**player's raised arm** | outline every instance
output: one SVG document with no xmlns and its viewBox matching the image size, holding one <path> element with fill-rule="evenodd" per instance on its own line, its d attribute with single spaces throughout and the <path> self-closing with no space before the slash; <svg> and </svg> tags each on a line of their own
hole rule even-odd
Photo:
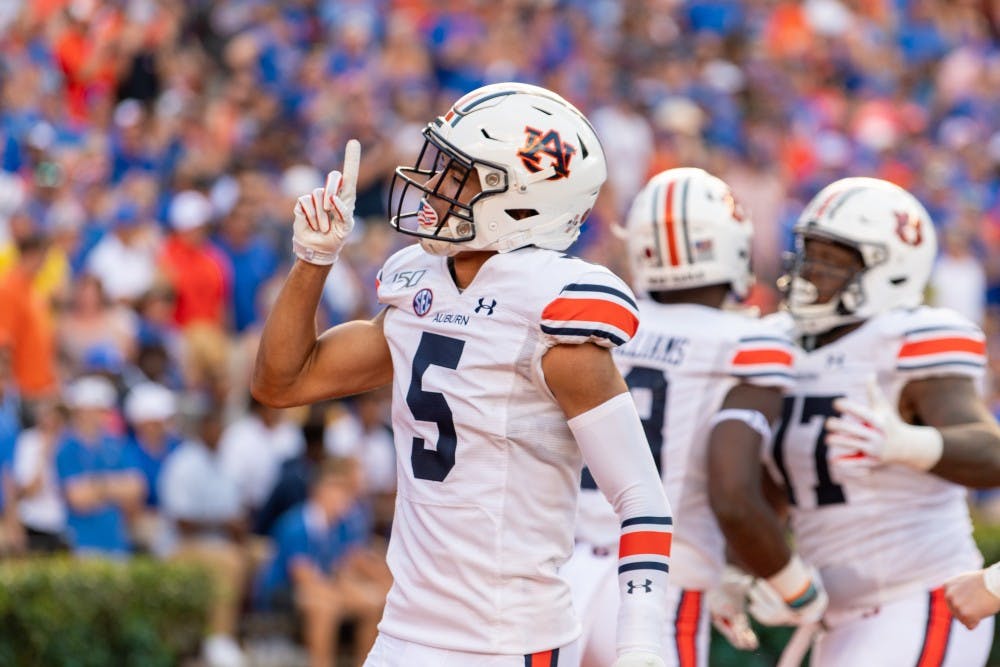
<svg viewBox="0 0 1000 667">
<path fill-rule="evenodd" d="M 663 664 L 660 654 L 666 613 L 666 590 L 672 530 L 671 512 L 633 401 L 608 349 L 589 343 L 576 345 L 556 345 L 543 356 L 542 367 L 546 382 L 568 419 L 568 424 L 599 487 L 615 509 L 621 523 L 618 572 L 621 590 L 616 667 L 655 667 Z"/>
<path fill-rule="evenodd" d="M 316 311 L 327 276 L 354 224 L 353 214 L 361 144 L 352 139 L 346 146 L 344 172 L 330 171 L 325 188 L 318 188 L 298 199 L 294 209 L 293 248 L 297 258 L 265 323 L 256 359 L 251 388 L 253 395 L 262 402 L 277 407 L 305 404 L 325 398 L 362 392 L 388 383 L 392 376 L 391 356 L 382 331 L 382 314 L 370 321 L 354 321 L 332 328 L 318 337 L 315 324 Z"/>
</svg>

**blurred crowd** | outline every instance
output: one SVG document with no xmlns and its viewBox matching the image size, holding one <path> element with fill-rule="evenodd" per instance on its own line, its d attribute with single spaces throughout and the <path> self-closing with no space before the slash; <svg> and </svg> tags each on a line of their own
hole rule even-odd
<svg viewBox="0 0 1000 667">
<path fill-rule="evenodd" d="M 290 218 L 295 197 L 323 184 L 325 171 L 340 167 L 346 139 L 357 137 L 363 146 L 357 209 L 359 228 L 328 281 L 317 324 L 322 327 L 375 313 L 374 276 L 389 253 L 410 241 L 386 225 L 387 188 L 394 166 L 414 160 L 423 125 L 471 88 L 506 79 L 540 84 L 561 93 L 592 118 L 607 154 L 610 179 L 574 251 L 624 273 L 622 248 L 611 232 L 646 179 L 666 167 L 701 166 L 729 181 L 755 223 L 756 306 L 773 311 L 792 224 L 806 200 L 831 181 L 846 175 L 878 175 L 908 188 L 927 206 L 938 228 L 942 248 L 929 299 L 979 321 L 988 331 L 995 371 L 1000 365 L 1000 9 L 990 0 L 497 0 L 217 0 L 7 0 L 0 4 L 0 470 L 4 553 L 61 551 L 119 557 L 138 552 L 204 562 L 217 576 L 209 651 L 219 664 L 239 664 L 238 614 L 250 606 L 290 606 L 304 616 L 303 632 L 316 656 L 336 652 L 326 628 L 351 615 L 362 639 L 377 616 L 388 578 L 380 552 L 392 514 L 395 464 L 386 397 L 381 393 L 281 413 L 253 402 L 247 390 L 259 329 L 290 262 Z"/>
</svg>

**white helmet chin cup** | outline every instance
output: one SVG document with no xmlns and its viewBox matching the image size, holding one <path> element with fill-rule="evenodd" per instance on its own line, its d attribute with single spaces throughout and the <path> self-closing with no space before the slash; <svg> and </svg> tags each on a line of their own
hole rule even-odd
<svg viewBox="0 0 1000 667">
<path fill-rule="evenodd" d="M 809 281 L 799 276 L 793 276 L 790 281 L 788 293 L 786 295 L 786 304 L 796 321 L 798 330 L 805 335 L 816 335 L 845 324 L 858 321 L 858 316 L 841 311 L 841 301 L 834 299 L 824 303 L 816 303 L 819 293 L 817 287 Z"/>
<path fill-rule="evenodd" d="M 921 305 L 937 251 L 936 232 L 927 210 L 907 191 L 889 182 L 872 178 L 845 178 L 828 185 L 808 203 L 795 226 L 797 257 L 784 303 L 803 333 L 818 334 L 848 323 L 861 321 L 896 308 L 912 308 Z M 861 256 L 864 266 L 829 302 L 817 305 L 818 291 L 799 275 L 808 238 L 824 239 L 855 249 Z"/>
<path fill-rule="evenodd" d="M 390 193 L 391 224 L 399 231 L 422 238 L 422 247 L 435 254 L 452 254 L 468 250 L 491 250 L 505 252 L 529 245 L 563 251 L 575 241 L 608 175 L 603 150 L 591 125 L 577 109 L 557 94 L 540 87 L 517 83 L 500 83 L 477 89 L 458 100 L 448 113 L 429 124 L 424 130 L 425 144 L 413 167 L 397 167 Z M 428 225 L 423 204 L 429 197 L 449 207 L 442 219 Z M 482 191 L 470 198 L 461 194 L 475 173 Z M 444 252 L 442 243 L 456 247 Z M 442 190 L 454 193 L 445 197 Z"/>
<path fill-rule="evenodd" d="M 419 243 L 422 249 L 429 254 L 437 256 L 448 257 L 454 256 L 463 250 L 463 246 L 461 244 L 445 240 L 435 240 L 427 238 L 420 238 Z"/>
<path fill-rule="evenodd" d="M 624 232 L 634 286 L 637 292 L 644 293 L 692 288 L 727 283 L 738 300 L 745 298 L 753 282 L 751 263 L 752 226 L 725 182 L 701 169 L 678 168 L 662 172 L 653 177 L 637 195 L 630 210 Z"/>
</svg>

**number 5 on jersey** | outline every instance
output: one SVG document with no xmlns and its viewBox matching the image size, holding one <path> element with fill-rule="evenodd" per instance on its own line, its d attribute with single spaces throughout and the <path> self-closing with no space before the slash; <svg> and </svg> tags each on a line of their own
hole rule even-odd
<svg viewBox="0 0 1000 667">
<path fill-rule="evenodd" d="M 425 391 L 422 386 L 423 375 L 431 365 L 456 370 L 466 341 L 424 331 L 421 337 L 413 362 L 411 380 L 407 393 L 406 402 L 416 420 L 436 423 L 438 430 L 438 438 L 435 449 L 427 449 L 423 438 L 413 437 L 411 455 L 412 470 L 415 478 L 439 482 L 443 482 L 456 463 L 457 439 L 452 411 L 443 393 Z"/>
</svg>

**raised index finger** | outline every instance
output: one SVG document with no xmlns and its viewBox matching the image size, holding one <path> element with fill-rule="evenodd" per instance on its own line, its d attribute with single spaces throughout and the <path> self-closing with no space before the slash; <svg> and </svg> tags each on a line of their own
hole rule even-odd
<svg viewBox="0 0 1000 667">
<path fill-rule="evenodd" d="M 337 195 L 342 199 L 349 199 L 355 196 L 360 161 L 361 147 L 359 141 L 355 139 L 350 139 L 345 146 L 345 152 L 342 183 Z"/>
</svg>

